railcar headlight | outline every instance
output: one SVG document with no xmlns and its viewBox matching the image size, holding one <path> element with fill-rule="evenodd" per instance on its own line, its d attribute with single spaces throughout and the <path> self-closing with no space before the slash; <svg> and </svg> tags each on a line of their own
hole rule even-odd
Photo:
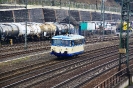
<svg viewBox="0 0 133 88">
<path fill-rule="evenodd" d="M 52 48 L 52 50 L 55 50 L 55 48 Z"/>
</svg>

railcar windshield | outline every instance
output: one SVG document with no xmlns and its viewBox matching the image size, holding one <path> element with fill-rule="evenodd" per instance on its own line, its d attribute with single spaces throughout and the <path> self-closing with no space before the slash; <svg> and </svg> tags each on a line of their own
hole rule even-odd
<svg viewBox="0 0 133 88">
<path fill-rule="evenodd" d="M 52 45 L 57 46 L 61 46 L 61 39 L 52 39 Z"/>
</svg>

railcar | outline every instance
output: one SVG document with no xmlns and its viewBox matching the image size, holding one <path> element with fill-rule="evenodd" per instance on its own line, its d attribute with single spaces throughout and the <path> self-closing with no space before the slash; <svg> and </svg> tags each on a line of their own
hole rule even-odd
<svg viewBox="0 0 133 88">
<path fill-rule="evenodd" d="M 84 40 L 85 38 L 83 36 L 74 34 L 68 34 L 66 35 L 60 35 L 52 37 L 51 44 L 51 54 L 52 54 L 60 58 L 61 57 L 67 57 L 76 56 L 84 52 L 84 47 L 85 41 Z"/>
</svg>

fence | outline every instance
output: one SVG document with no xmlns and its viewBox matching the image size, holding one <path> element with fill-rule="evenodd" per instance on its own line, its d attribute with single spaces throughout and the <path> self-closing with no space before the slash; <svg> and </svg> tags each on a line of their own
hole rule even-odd
<svg viewBox="0 0 133 88">
<path fill-rule="evenodd" d="M 69 7 L 70 5 L 70 8 L 75 8 L 88 9 L 97 10 L 101 10 L 101 5 L 89 4 L 83 3 L 69 2 L 64 2 L 60 1 L 62 2 L 55 0 L 27 0 L 29 6 L 30 5 L 42 5 L 42 7 L 45 6 L 54 6 L 65 7 Z M 0 4 L 5 4 L 16 5 L 14 6 L 19 5 L 24 5 L 26 0 L 0 0 Z M 111 7 L 105 6 L 105 11 L 116 12 L 120 13 L 121 9 L 120 11 L 120 7 Z"/>
<path fill-rule="evenodd" d="M 123 82 L 128 79 L 127 75 L 128 73 L 127 72 L 127 68 L 122 69 L 121 71 L 119 71 L 115 74 L 105 80 L 99 84 L 94 87 L 95 88 L 117 88 L 117 85 L 118 87 L 120 83 Z M 131 69 L 129 70 L 133 71 L 133 64 L 131 65 L 130 66 Z M 131 74 L 131 76 L 132 76 L 132 75 Z"/>
</svg>

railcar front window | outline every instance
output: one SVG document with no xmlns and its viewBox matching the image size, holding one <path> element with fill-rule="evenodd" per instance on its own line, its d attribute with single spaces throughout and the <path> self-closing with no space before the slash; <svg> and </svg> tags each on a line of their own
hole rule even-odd
<svg viewBox="0 0 133 88">
<path fill-rule="evenodd" d="M 53 39 L 52 41 L 52 45 L 56 46 L 60 46 L 61 44 L 61 39 Z"/>
</svg>

